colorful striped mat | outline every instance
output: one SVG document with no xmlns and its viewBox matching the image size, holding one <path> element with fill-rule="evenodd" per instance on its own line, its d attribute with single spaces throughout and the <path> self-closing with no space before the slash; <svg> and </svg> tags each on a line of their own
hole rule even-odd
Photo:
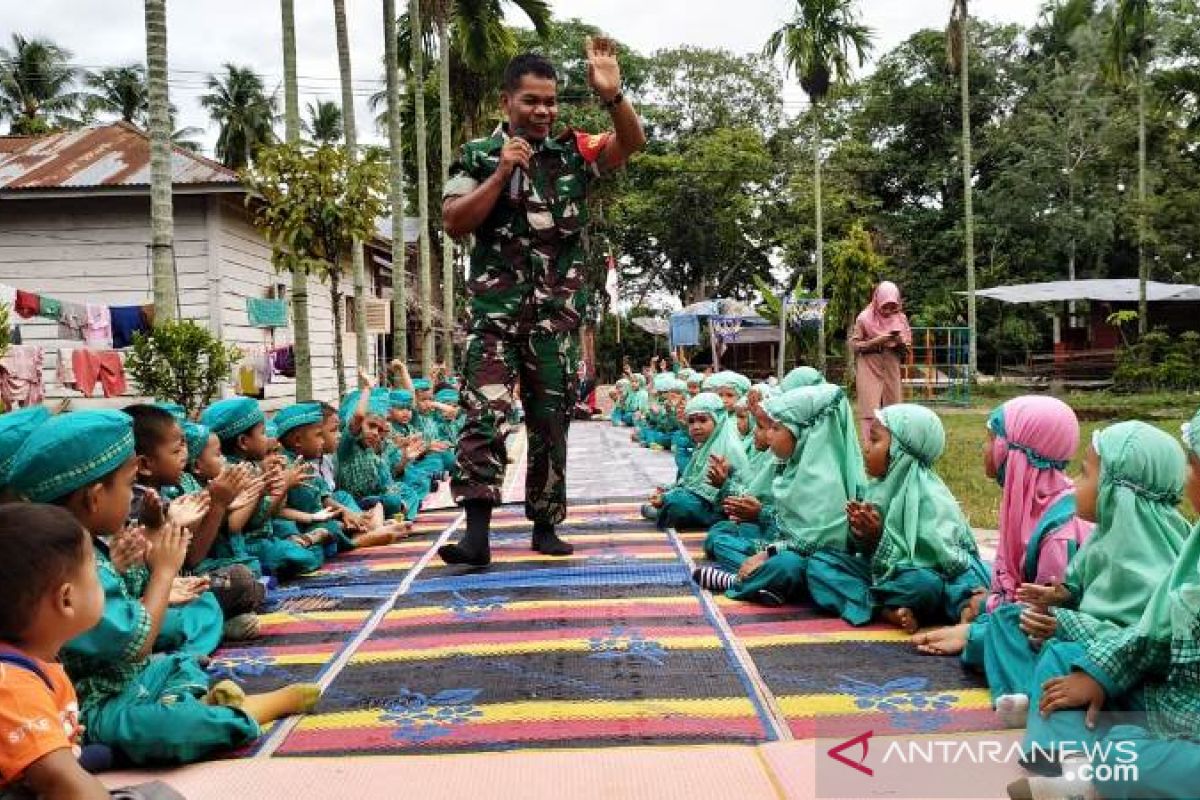
<svg viewBox="0 0 1200 800">
<path fill-rule="evenodd" d="M 263 618 L 263 637 L 250 645 L 217 652 L 211 670 L 214 676 L 234 677 L 255 691 L 319 677 L 329 686 L 317 711 L 280 730 L 265 752 L 279 756 L 434 753 L 651 744 L 756 743 L 777 739 L 853 735 L 872 729 L 879 735 L 991 730 L 998 727 L 980 679 L 962 670 L 957 660 L 918 656 L 898 630 L 884 626 L 852 627 L 803 607 L 766 608 L 702 594 L 690 581 L 691 562 L 702 560 L 703 532 L 662 532 L 640 517 L 637 501 L 574 504 L 560 529 L 576 546 L 574 557 L 548 558 L 530 550 L 530 526 L 520 506 L 499 507 L 494 514 L 493 567 L 487 571 L 444 566 L 432 551 L 440 535 L 462 519 L 457 509 L 424 513 L 411 538 L 397 545 L 342 555 L 318 572 L 272 594 L 277 606 Z"/>
<path fill-rule="evenodd" d="M 341 673 L 316 713 L 305 718 L 277 752 L 281 755 L 452 752 L 537 747 L 765 741 L 767 730 L 736 666 L 694 594 L 685 586 L 645 584 L 638 586 L 534 587 L 498 586 L 488 591 L 425 592 L 401 598 Z"/>
</svg>

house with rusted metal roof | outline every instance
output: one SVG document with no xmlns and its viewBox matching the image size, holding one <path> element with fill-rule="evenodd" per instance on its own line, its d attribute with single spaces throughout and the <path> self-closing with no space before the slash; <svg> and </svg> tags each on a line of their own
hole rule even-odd
<svg viewBox="0 0 1200 800">
<path fill-rule="evenodd" d="M 129 123 L 118 123 L 36 137 L 0 137 L 0 284 L 70 303 L 128 307 L 152 302 L 149 196 L 150 192 L 149 140 L 145 133 Z M 291 278 L 273 269 L 270 246 L 251 224 L 245 205 L 245 191 L 236 174 L 221 164 L 178 147 L 172 159 L 175 251 L 180 316 L 197 320 L 256 360 L 263 351 L 284 348 L 291 343 L 291 326 L 263 327 L 252 323 L 249 309 L 260 300 L 288 300 Z M 348 384 L 356 373 L 354 334 L 349 314 L 344 314 L 348 330 L 335 335 L 329 288 L 312 278 L 308 289 L 315 396 L 327 400 L 335 399 L 334 336 L 343 335 Z M 60 381 L 59 360 L 85 344 L 62 331 L 56 321 L 36 316 L 24 320 L 13 313 L 22 345 L 42 348 L 46 398 L 71 398 L 80 405 L 125 403 L 137 390 L 131 386 L 126 397 L 89 400 Z M 389 226 L 366 246 L 372 362 L 385 356 L 390 328 L 391 247 Z M 294 398 L 294 380 L 278 374 L 261 391 L 268 407 L 280 406 Z M 406 244 L 414 245 L 420 232 L 419 224 L 405 225 Z"/>
</svg>

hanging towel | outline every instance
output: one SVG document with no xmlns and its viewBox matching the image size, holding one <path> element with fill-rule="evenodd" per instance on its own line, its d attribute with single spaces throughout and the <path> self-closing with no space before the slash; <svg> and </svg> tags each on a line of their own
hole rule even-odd
<svg viewBox="0 0 1200 800">
<path fill-rule="evenodd" d="M 288 308 L 286 300 L 250 297 L 246 297 L 246 302 L 249 324 L 254 327 L 267 328 L 287 327 L 288 321 Z"/>
<path fill-rule="evenodd" d="M 675 348 L 685 346 L 699 346 L 699 317 L 689 314 L 680 314 L 670 317 L 670 332 L 671 346 Z"/>
<path fill-rule="evenodd" d="M 273 352 L 272 359 L 275 372 L 289 378 L 296 378 L 295 354 L 293 345 L 286 345 L 288 346 L 278 348 Z"/>
<path fill-rule="evenodd" d="M 61 315 L 62 303 L 58 300 L 44 296 L 39 297 L 39 306 L 38 315 L 40 316 L 58 321 Z"/>
<path fill-rule="evenodd" d="M 40 298 L 36 294 L 22 290 L 17 290 L 16 295 L 14 309 L 20 316 L 27 319 L 37 315 L 40 307 Z"/>
<path fill-rule="evenodd" d="M 59 315 L 58 338 L 62 340 L 68 340 L 83 341 L 88 318 L 85 306 L 76 303 L 62 302 Z"/>
<path fill-rule="evenodd" d="M 141 305 L 125 306 L 109 307 L 113 344 L 114 349 L 123 349 L 132 345 L 134 334 L 144 332 L 148 330 Z"/>
<path fill-rule="evenodd" d="M 153 329 L 155 324 L 156 316 L 156 309 L 154 303 L 141 305 L 141 308 L 144 322 L 147 329 Z"/>
<path fill-rule="evenodd" d="M 42 402 L 44 395 L 42 368 L 44 356 L 43 348 L 31 345 L 11 345 L 0 359 L 0 400 L 6 410 L 38 404 Z"/>
<path fill-rule="evenodd" d="M 112 346 L 111 316 L 108 306 L 88 303 L 85 308 L 85 324 L 83 333 L 84 339 L 90 345 L 107 348 Z"/>
<path fill-rule="evenodd" d="M 14 308 L 17 291 L 15 287 L 0 283 L 0 305 L 4 305 L 11 309 Z"/>
</svg>

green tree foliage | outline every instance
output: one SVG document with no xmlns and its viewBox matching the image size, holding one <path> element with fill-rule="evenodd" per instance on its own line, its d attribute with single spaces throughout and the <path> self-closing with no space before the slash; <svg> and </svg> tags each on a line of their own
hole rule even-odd
<svg viewBox="0 0 1200 800">
<path fill-rule="evenodd" d="M 126 360 L 126 368 L 142 393 L 155 398 L 177 402 L 190 412 L 200 410 L 218 396 L 222 383 L 229 380 L 234 366 L 241 356 L 237 347 L 226 345 L 205 328 L 190 320 L 181 320 L 157 324 L 150 332 L 135 334 L 133 345 Z"/>
<path fill-rule="evenodd" d="M 226 63 L 223 74 L 208 76 L 207 85 L 209 92 L 200 97 L 200 102 L 220 129 L 215 148 L 216 157 L 231 169 L 241 169 L 253 161 L 257 149 L 274 141 L 273 127 L 277 111 L 277 97 L 266 94 L 262 78 L 250 68 Z"/>
<path fill-rule="evenodd" d="M 343 136 L 342 111 L 338 104 L 332 101 L 318 99 L 315 103 L 311 102 L 307 104 L 306 109 L 308 118 L 302 122 L 302 128 L 314 144 L 321 145 L 331 145 L 340 142 Z"/>
<path fill-rule="evenodd" d="M 830 249 L 829 281 L 830 299 L 826 320 L 832 329 L 848 333 L 861 310 L 869 303 L 875 283 L 880 280 L 885 271 L 886 262 L 876 251 L 872 238 L 861 222 L 855 222 L 844 239 L 834 242 Z"/>
<path fill-rule="evenodd" d="M 255 164 L 240 174 L 248 191 L 247 202 L 256 225 L 271 245 L 273 263 L 278 270 L 310 274 L 329 284 L 336 333 L 333 337 L 340 395 L 345 391 L 344 356 L 342 350 L 342 308 L 341 279 L 353 240 L 368 240 L 374 233 L 376 220 L 384 214 L 387 189 L 387 165 L 376 149 L 365 149 L 357 160 L 349 158 L 344 149 L 330 146 L 315 148 L 298 145 L 282 144 L 261 148 Z"/>
<path fill-rule="evenodd" d="M 75 86 L 77 71 L 70 63 L 72 52 L 46 39 L 26 37 L 12 32 L 10 47 L 0 46 L 0 120 L 7 120 L 10 124 L 9 132 L 14 135 L 29 135 L 45 133 L 71 122 L 79 107 L 81 97 Z"/>
</svg>

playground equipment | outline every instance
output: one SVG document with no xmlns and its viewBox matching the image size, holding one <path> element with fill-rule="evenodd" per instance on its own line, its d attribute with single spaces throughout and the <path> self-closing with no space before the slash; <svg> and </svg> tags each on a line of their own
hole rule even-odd
<svg viewBox="0 0 1200 800">
<path fill-rule="evenodd" d="M 903 366 L 902 381 L 907 398 L 920 403 L 943 403 L 955 405 L 969 405 L 971 398 L 970 390 L 971 378 L 969 363 L 969 327 L 913 327 L 912 332 L 913 345 Z"/>
</svg>

